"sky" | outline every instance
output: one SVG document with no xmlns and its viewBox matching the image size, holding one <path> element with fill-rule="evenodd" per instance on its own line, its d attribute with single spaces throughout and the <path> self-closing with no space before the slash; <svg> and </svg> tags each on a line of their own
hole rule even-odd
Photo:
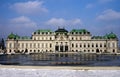
<svg viewBox="0 0 120 77">
<path fill-rule="evenodd" d="M 69 31 L 73 29 L 85 29 L 91 32 L 92 35 L 101 36 L 105 35 L 107 33 L 111 33 L 111 32 L 115 33 L 118 37 L 120 40 L 120 0 L 0 0 L 0 37 L 6 38 L 11 32 L 12 32 L 21 36 L 31 36 L 32 32 L 39 29 L 50 29 L 54 31 L 58 29 L 58 27 L 63 27 Z"/>
</svg>

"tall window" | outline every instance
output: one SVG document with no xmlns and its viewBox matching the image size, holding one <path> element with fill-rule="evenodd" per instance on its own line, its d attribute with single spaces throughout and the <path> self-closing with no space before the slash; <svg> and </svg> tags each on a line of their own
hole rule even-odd
<svg viewBox="0 0 120 77">
<path fill-rule="evenodd" d="M 36 43 L 34 43 L 34 49 L 36 47 Z"/>
<path fill-rule="evenodd" d="M 9 47 L 12 48 L 12 44 L 10 42 Z"/>
<path fill-rule="evenodd" d="M 42 48 L 44 48 L 44 43 L 42 43 Z"/>
<path fill-rule="evenodd" d="M 74 44 L 72 42 L 72 47 L 74 47 Z"/>
<path fill-rule="evenodd" d="M 100 44 L 100 47 L 102 47 L 102 44 Z"/>
<path fill-rule="evenodd" d="M 40 44 L 38 42 L 38 48 L 40 48 Z"/>
<path fill-rule="evenodd" d="M 96 47 L 98 47 L 98 44 L 96 42 Z"/>
<path fill-rule="evenodd" d="M 86 47 L 86 44 L 84 44 L 84 47 Z"/>
<path fill-rule="evenodd" d="M 74 40 L 73 36 L 72 39 L 73 40 Z"/>
<path fill-rule="evenodd" d="M 76 49 L 78 46 L 78 44 L 76 44 Z"/>
<path fill-rule="evenodd" d="M 51 36 L 50 39 L 51 40 L 52 40 Z"/>
<path fill-rule="evenodd" d="M 81 47 L 82 47 L 81 43 L 80 46 Z"/>
<path fill-rule="evenodd" d="M 90 46 L 90 44 L 88 44 L 88 49 Z"/>
<path fill-rule="evenodd" d="M 104 47 L 106 47 L 106 43 L 104 43 Z"/>
<path fill-rule="evenodd" d="M 51 49 L 52 45 L 50 42 L 50 47 Z"/>
<path fill-rule="evenodd" d="M 92 42 L 92 47 L 94 47 L 94 44 Z"/>
<path fill-rule="evenodd" d="M 48 45 L 46 42 L 46 47 L 47 49 Z"/>
<path fill-rule="evenodd" d="M 115 43 L 112 43 L 112 47 L 115 47 Z"/>
</svg>

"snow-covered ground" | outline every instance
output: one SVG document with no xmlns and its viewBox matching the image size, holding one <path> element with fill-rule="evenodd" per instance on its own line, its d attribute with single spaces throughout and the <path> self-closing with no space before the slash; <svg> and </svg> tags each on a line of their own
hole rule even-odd
<svg viewBox="0 0 120 77">
<path fill-rule="evenodd" d="M 68 69 L 48 69 L 50 68 L 46 69 L 41 68 L 43 69 L 36 69 L 32 68 L 34 69 L 24 68 L 25 69 L 21 68 L 0 68 L 0 77 L 120 77 L 120 70 L 86 70 L 88 69 L 84 70 L 86 69 L 81 70 L 83 69 L 79 70 L 75 70 L 73 69 L 74 70 Z"/>
</svg>

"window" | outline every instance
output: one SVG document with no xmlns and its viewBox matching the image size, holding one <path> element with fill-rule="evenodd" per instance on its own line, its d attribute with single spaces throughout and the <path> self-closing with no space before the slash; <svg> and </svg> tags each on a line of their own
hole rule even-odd
<svg viewBox="0 0 120 77">
<path fill-rule="evenodd" d="M 33 51 L 36 52 L 36 50 Z"/>
<path fill-rule="evenodd" d="M 115 47 L 115 43 L 112 43 L 112 47 Z"/>
<path fill-rule="evenodd" d="M 34 49 L 36 47 L 36 43 L 34 43 Z"/>
<path fill-rule="evenodd" d="M 76 44 L 76 49 L 78 46 L 78 44 Z"/>
<path fill-rule="evenodd" d="M 81 47 L 82 47 L 81 43 L 80 46 Z"/>
<path fill-rule="evenodd" d="M 38 42 L 38 48 L 40 48 L 40 44 Z"/>
<path fill-rule="evenodd" d="M 89 47 L 90 47 L 89 43 L 88 46 Z"/>
<path fill-rule="evenodd" d="M 92 44 L 92 47 L 94 47 L 94 44 Z"/>
<path fill-rule="evenodd" d="M 81 36 L 79 39 L 81 40 Z"/>
<path fill-rule="evenodd" d="M 84 44 L 84 47 L 86 47 L 86 44 Z"/>
<path fill-rule="evenodd" d="M 98 44 L 96 44 L 96 47 L 98 47 Z"/>
<path fill-rule="evenodd" d="M 51 49 L 52 45 L 50 42 L 50 47 Z"/>
<path fill-rule="evenodd" d="M 106 44 L 104 42 L 104 47 L 106 47 Z"/>
<path fill-rule="evenodd" d="M 42 43 L 42 48 L 44 48 L 44 43 Z"/>
<path fill-rule="evenodd" d="M 77 38 L 76 36 L 76 40 L 79 40 Z"/>
<path fill-rule="evenodd" d="M 72 47 L 74 47 L 74 44 L 72 44 Z"/>
<path fill-rule="evenodd" d="M 10 42 L 9 47 L 12 48 L 12 44 Z"/>
<path fill-rule="evenodd" d="M 102 44 L 100 44 L 100 47 L 102 47 Z"/>
<path fill-rule="evenodd" d="M 74 40 L 73 36 L 72 39 L 73 40 Z"/>
<path fill-rule="evenodd" d="M 51 36 L 50 39 L 51 40 L 52 40 Z"/>
<path fill-rule="evenodd" d="M 110 43 L 108 43 L 108 47 L 110 47 Z"/>
<path fill-rule="evenodd" d="M 46 42 L 46 47 L 47 49 L 48 45 Z"/>
</svg>

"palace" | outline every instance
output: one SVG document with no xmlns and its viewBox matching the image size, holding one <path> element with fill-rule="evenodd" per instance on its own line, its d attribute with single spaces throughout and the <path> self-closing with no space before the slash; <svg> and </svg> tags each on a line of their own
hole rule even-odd
<svg viewBox="0 0 120 77">
<path fill-rule="evenodd" d="M 26 37 L 28 36 L 21 37 L 17 35 L 12 33 L 8 35 L 6 42 L 6 44 L 7 54 L 24 53 L 35 53 L 52 52 L 71 52 L 88 53 L 117 53 L 118 51 L 118 40 L 117 36 L 113 33 L 112 32 L 103 36 L 92 36 L 90 32 L 84 29 L 74 29 L 68 32 L 66 29 L 62 28 L 58 28 L 56 31 L 46 30 L 41 29 L 34 32 L 33 32 L 31 37 Z"/>
</svg>

